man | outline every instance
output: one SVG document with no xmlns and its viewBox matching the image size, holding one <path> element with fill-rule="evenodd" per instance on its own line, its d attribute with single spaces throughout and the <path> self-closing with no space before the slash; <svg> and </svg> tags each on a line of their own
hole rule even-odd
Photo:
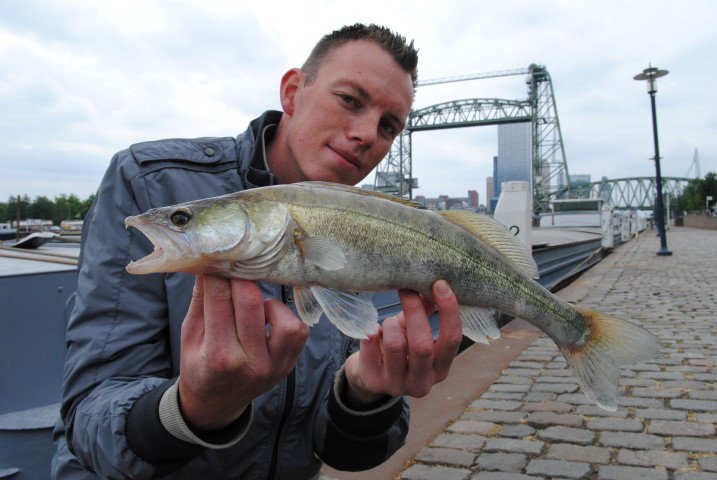
<svg viewBox="0 0 717 480">
<path fill-rule="evenodd" d="M 289 70 L 281 79 L 280 93 L 282 112 L 265 112 L 240 137 L 150 142 L 132 146 L 114 156 L 85 224 L 77 293 L 67 332 L 68 351 L 62 401 L 62 421 L 56 432 L 58 447 L 52 471 L 56 478 L 266 478 L 317 479 L 323 461 L 338 469 L 363 470 L 380 464 L 403 444 L 408 428 L 408 408 L 404 395 L 422 396 L 446 376 L 462 337 L 456 298 L 444 280 L 434 284 L 434 306 L 414 292 L 400 291 L 403 313 L 385 320 L 377 333 L 357 346 L 355 341 L 342 335 L 325 318 L 309 330 L 296 316 L 289 287 L 202 275 L 175 274 L 135 276 L 125 273 L 126 264 L 149 253 L 152 245 L 141 235 L 123 228 L 123 218 L 156 207 L 271 184 L 315 180 L 356 184 L 380 162 L 407 121 L 416 82 L 417 51 L 400 36 L 381 26 L 356 24 L 330 33 L 318 43 L 302 68 Z M 440 337 L 434 344 L 427 318 L 437 307 L 440 318 Z"/>
</svg>

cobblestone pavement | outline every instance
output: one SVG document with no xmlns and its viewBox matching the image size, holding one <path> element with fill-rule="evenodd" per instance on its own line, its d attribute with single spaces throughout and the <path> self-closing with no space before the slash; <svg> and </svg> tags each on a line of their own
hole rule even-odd
<svg viewBox="0 0 717 480">
<path fill-rule="evenodd" d="M 554 343 L 542 335 L 504 370 L 498 380 L 440 435 L 418 453 L 412 464 L 401 473 L 400 478 L 408 480 L 505 480 L 570 479 L 599 480 L 695 480 L 717 479 L 717 389 L 717 231 L 673 227 L 668 233 L 667 243 L 674 255 L 658 258 L 659 239 L 650 230 L 617 250 L 620 257 L 579 304 L 639 323 L 659 336 L 663 349 L 656 359 L 621 369 L 621 396 L 618 412 L 607 412 L 595 406 L 581 393 L 574 377 Z"/>
</svg>

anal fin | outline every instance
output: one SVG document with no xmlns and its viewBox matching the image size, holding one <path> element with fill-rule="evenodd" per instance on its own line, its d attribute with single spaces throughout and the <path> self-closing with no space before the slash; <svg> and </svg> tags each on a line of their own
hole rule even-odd
<svg viewBox="0 0 717 480">
<path fill-rule="evenodd" d="M 497 324 L 493 309 L 472 306 L 460 305 L 460 312 L 463 329 L 463 335 L 478 343 L 489 344 L 488 338 L 495 339 L 500 338 L 500 331 Z"/>
</svg>

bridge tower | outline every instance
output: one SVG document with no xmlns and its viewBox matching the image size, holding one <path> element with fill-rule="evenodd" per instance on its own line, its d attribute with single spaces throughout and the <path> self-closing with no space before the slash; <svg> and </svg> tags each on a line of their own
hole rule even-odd
<svg viewBox="0 0 717 480">
<path fill-rule="evenodd" d="M 545 67 L 531 64 L 529 68 L 530 74 L 527 80 L 529 87 L 528 93 L 532 111 L 531 122 L 532 126 L 533 198 L 534 210 L 540 212 L 548 210 L 549 201 L 559 197 L 570 198 L 571 189 L 569 179 L 569 175 L 553 88 L 549 73 Z"/>
<path fill-rule="evenodd" d="M 438 84 L 527 74 L 528 98 L 524 100 L 487 99 L 478 98 L 463 100 L 456 100 L 411 111 L 406 128 L 395 140 L 387 156 L 377 169 L 374 184 L 376 190 L 404 197 L 413 198 L 413 189 L 418 187 L 418 181 L 413 177 L 411 140 L 412 134 L 424 130 L 455 128 L 522 122 L 530 122 L 532 135 L 533 209 L 537 211 L 547 210 L 549 200 L 570 194 L 570 188 L 567 165 L 553 89 L 549 73 L 545 67 L 533 64 L 527 68 L 436 79 L 419 82 L 419 87 Z"/>
</svg>

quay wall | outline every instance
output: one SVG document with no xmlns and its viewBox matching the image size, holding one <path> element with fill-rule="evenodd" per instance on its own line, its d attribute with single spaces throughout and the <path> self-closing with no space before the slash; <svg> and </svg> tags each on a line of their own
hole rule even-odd
<svg viewBox="0 0 717 480">
<path fill-rule="evenodd" d="M 717 217 L 713 216 L 689 214 L 684 217 L 684 226 L 687 227 L 705 229 L 717 230 Z"/>
</svg>

